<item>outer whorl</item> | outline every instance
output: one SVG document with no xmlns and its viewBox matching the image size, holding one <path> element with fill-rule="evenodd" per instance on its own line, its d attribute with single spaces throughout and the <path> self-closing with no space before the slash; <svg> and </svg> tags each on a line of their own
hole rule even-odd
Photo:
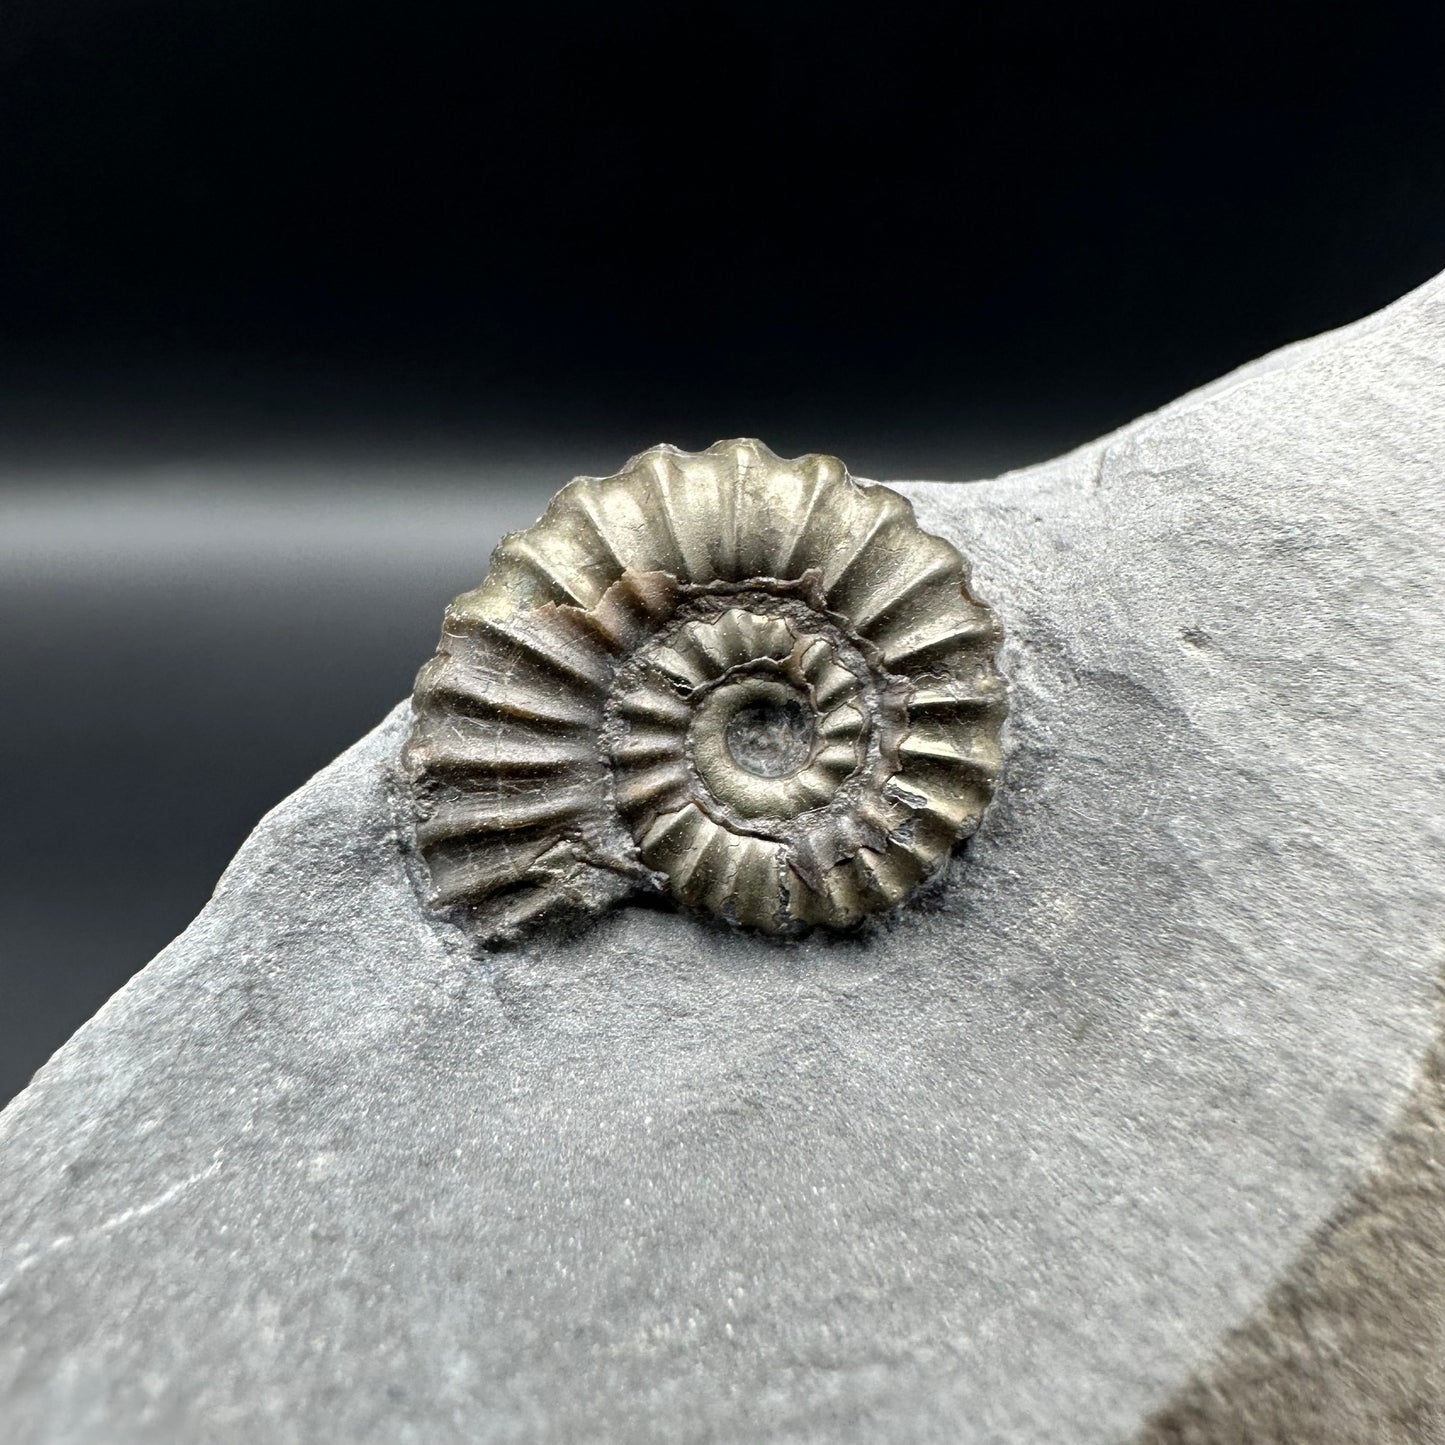
<svg viewBox="0 0 1445 1445">
<path fill-rule="evenodd" d="M 992 663 L 1000 632 L 992 613 L 968 591 L 962 559 L 949 543 L 918 528 L 910 503 L 888 487 L 857 482 L 830 456 L 782 460 L 756 441 L 728 441 L 693 455 L 663 445 L 639 455 L 614 477 L 577 479 L 560 491 L 536 525 L 501 541 L 485 581 L 447 609 L 439 651 L 418 676 L 407 761 L 417 804 L 417 841 L 430 869 L 435 905 L 466 907 L 485 935 L 502 935 L 535 916 L 600 905 L 638 887 L 772 934 L 850 925 L 900 903 L 940 870 L 954 845 L 978 827 L 998 773 L 1006 690 Z"/>
</svg>

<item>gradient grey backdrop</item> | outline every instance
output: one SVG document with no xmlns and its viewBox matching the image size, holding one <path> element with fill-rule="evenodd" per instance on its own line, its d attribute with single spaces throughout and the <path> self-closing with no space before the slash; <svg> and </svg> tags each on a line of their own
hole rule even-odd
<svg viewBox="0 0 1445 1445">
<path fill-rule="evenodd" d="M 425 0 L 404 8 L 320 0 L 11 0 L 0 19 L 0 1100 L 191 918 L 255 819 L 384 714 L 432 648 L 445 600 L 480 579 L 492 544 L 574 473 L 611 471 L 642 446 L 756 433 L 781 451 L 834 450 L 860 475 L 969 478 L 1053 454 L 1277 345 L 1372 311 L 1445 265 L 1445 10 L 1430 4 L 959 6 L 556 4 L 518 13 Z"/>
</svg>

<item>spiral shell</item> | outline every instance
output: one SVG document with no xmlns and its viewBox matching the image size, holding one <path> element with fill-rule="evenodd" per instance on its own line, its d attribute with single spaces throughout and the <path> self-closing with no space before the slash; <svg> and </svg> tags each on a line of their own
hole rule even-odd
<svg viewBox="0 0 1445 1445">
<path fill-rule="evenodd" d="M 439 651 L 418 676 L 407 762 L 417 806 L 416 841 L 430 869 L 434 905 L 466 907 L 485 934 L 503 935 L 535 916 L 596 907 L 638 888 L 771 934 L 845 926 L 897 905 L 938 872 L 955 844 L 977 828 L 997 778 L 1006 690 L 992 663 L 1000 632 L 992 613 L 969 592 L 956 549 L 918 527 L 909 502 L 886 486 L 858 483 L 830 456 L 782 460 L 756 441 L 731 441 L 692 455 L 664 445 L 639 455 L 614 477 L 576 479 L 555 497 L 538 523 L 500 543 L 485 581 L 448 608 Z"/>
</svg>

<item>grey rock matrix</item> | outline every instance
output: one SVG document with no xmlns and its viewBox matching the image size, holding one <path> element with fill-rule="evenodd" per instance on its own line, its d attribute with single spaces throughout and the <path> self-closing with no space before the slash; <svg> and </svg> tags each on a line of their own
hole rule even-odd
<svg viewBox="0 0 1445 1445">
<path fill-rule="evenodd" d="M 1001 792 L 940 899 L 860 938 L 771 943 L 672 913 L 623 908 L 583 933 L 484 956 L 420 904 L 394 768 L 409 718 L 406 705 L 262 822 L 193 926 L 83 1028 L 0 1120 L 0 1419 L 7 1442 L 867 1441 L 942 1442 L 1433 1438 L 1440 1345 L 1387 1292 L 1440 1289 L 1431 1060 L 1445 915 L 1445 617 L 1445 288 L 1434 282 L 1368 322 L 1275 356 L 1059 461 L 977 485 L 903 484 L 925 526 L 957 542 L 1004 627 L 1013 698 Z M 1304 1272 L 1324 1270 L 1320 1329 L 1299 1335 Z M 1413 1238 L 1413 1254 L 1379 1257 L 1381 1207 Z"/>
</svg>

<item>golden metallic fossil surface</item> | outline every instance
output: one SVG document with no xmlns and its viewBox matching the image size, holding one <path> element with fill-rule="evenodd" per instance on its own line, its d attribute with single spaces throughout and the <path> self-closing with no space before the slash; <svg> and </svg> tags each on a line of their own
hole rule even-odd
<svg viewBox="0 0 1445 1445">
<path fill-rule="evenodd" d="M 557 494 L 538 523 L 497 546 L 487 579 L 448 608 L 439 651 L 418 676 L 406 762 L 417 806 L 417 843 L 429 866 L 435 905 L 465 907 L 484 936 L 502 936 L 535 919 L 599 907 L 641 889 L 768 933 L 796 934 L 818 924 L 843 929 L 899 904 L 941 869 L 954 845 L 977 828 L 997 778 L 1006 689 L 992 662 L 1000 636 L 993 614 L 969 592 L 960 556 L 949 543 L 920 529 L 907 500 L 885 486 L 857 482 L 830 456 L 780 459 L 756 441 L 727 441 L 693 455 L 663 445 L 641 454 L 611 478 L 578 478 Z"/>
</svg>

